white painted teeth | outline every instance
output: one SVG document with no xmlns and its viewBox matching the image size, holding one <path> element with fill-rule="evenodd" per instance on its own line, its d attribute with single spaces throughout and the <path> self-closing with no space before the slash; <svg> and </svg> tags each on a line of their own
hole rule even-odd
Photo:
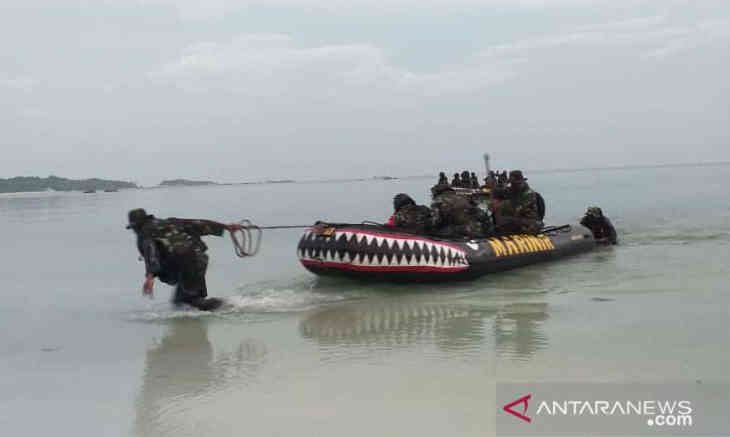
<svg viewBox="0 0 730 437">
<path fill-rule="evenodd" d="M 317 261 L 347 265 L 381 267 L 385 269 L 389 267 L 424 267 L 450 269 L 468 267 L 465 251 L 436 241 L 425 241 L 418 239 L 398 239 L 380 235 L 363 234 L 355 232 L 337 232 L 333 238 L 325 240 L 314 238 L 311 231 L 304 234 L 297 252 L 300 259 L 304 261 Z M 371 246 L 377 248 L 377 252 L 373 253 Z M 347 245 L 348 250 L 344 251 L 343 243 Z"/>
</svg>

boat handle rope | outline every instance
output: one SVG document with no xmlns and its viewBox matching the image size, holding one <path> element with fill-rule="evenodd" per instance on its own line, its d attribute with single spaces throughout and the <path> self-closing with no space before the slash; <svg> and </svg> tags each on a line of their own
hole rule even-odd
<svg viewBox="0 0 730 437">
<path fill-rule="evenodd" d="M 240 231 L 229 232 L 233 243 L 235 254 L 240 258 L 251 257 L 257 255 L 260 249 L 263 235 L 263 230 L 288 229 L 302 229 L 311 228 L 311 225 L 290 225 L 268 226 L 258 226 L 246 218 L 237 222 L 241 227 Z"/>
<path fill-rule="evenodd" d="M 241 227 L 240 231 L 229 232 L 233 243 L 235 254 L 240 258 L 251 257 L 257 255 L 260 249 L 263 235 L 263 230 L 290 229 L 303 229 L 319 227 L 328 227 L 328 223 L 319 222 L 314 225 L 290 225 L 260 226 L 253 224 L 249 219 L 245 219 L 238 222 Z M 545 227 L 539 232 L 545 234 L 553 234 L 559 232 L 570 232 L 572 226 L 568 225 L 561 226 L 551 226 Z M 369 221 L 363 221 L 360 225 L 383 226 L 380 223 Z"/>
<path fill-rule="evenodd" d="M 564 225 L 556 226 L 549 226 L 545 227 L 540 230 L 540 233 L 545 234 L 554 234 L 558 232 L 561 232 L 566 233 L 571 231 L 572 230 L 572 226 L 568 224 Z"/>
</svg>

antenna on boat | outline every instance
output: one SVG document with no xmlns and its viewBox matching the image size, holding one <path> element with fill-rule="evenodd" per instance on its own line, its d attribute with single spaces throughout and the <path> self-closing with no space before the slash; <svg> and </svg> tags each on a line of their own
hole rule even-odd
<svg viewBox="0 0 730 437">
<path fill-rule="evenodd" d="M 486 175 L 487 177 L 490 173 L 490 156 L 488 153 L 484 153 L 483 157 L 485 165 Z"/>
</svg>

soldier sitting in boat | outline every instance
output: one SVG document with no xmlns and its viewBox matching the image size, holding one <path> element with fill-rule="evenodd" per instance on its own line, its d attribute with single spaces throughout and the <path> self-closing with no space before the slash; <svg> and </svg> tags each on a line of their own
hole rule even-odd
<svg viewBox="0 0 730 437">
<path fill-rule="evenodd" d="M 543 225 L 544 208 L 540 207 L 540 196 L 530 188 L 520 170 L 512 170 L 508 177 L 509 186 L 504 190 L 497 190 L 491 206 L 493 213 L 497 234 L 536 234 L 542 229 Z"/>
<path fill-rule="evenodd" d="M 451 186 L 455 188 L 461 187 L 462 182 L 461 181 L 459 174 L 460 173 L 454 173 L 454 176 L 451 183 Z"/>
<path fill-rule="evenodd" d="M 609 219 L 603 215 L 601 208 L 593 206 L 588 208 L 580 223 L 591 230 L 597 243 L 600 244 L 617 244 L 617 235 L 614 227 Z"/>
<path fill-rule="evenodd" d="M 469 171 L 465 170 L 461 172 L 461 187 L 464 188 L 470 188 L 471 186 L 471 182 L 470 175 Z"/>
<path fill-rule="evenodd" d="M 508 172 L 504 171 L 502 172 L 498 172 L 497 181 L 497 185 L 500 186 L 504 186 L 506 185 L 508 181 L 507 173 Z"/>
<path fill-rule="evenodd" d="M 476 189 L 480 188 L 479 187 L 479 183 L 478 178 L 474 172 L 471 172 L 471 179 L 470 177 L 471 183 L 471 188 Z"/>
<path fill-rule="evenodd" d="M 450 183 L 448 181 L 448 179 L 444 172 L 440 172 L 439 176 L 438 185 L 446 184 Z"/>
<path fill-rule="evenodd" d="M 482 238 L 488 235 L 491 231 L 488 218 L 485 212 L 479 209 L 475 203 L 467 197 L 459 195 L 449 185 L 438 185 L 432 188 L 433 201 L 431 207 L 433 218 L 433 234 L 440 237 L 449 238 Z"/>
<path fill-rule="evenodd" d="M 421 234 L 428 234 L 431 230 L 432 216 L 431 211 L 428 207 L 421 205 L 417 205 L 413 199 L 408 195 L 404 193 L 398 193 L 393 200 L 394 213 L 385 225 L 398 228 L 414 233 Z"/>
</svg>

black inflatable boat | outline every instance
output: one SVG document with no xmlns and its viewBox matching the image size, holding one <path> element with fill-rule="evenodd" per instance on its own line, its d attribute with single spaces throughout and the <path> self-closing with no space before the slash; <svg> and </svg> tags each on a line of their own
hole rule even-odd
<svg viewBox="0 0 730 437">
<path fill-rule="evenodd" d="M 475 240 L 449 240 L 401 232 L 393 228 L 372 224 L 335 224 L 315 226 L 303 235 L 298 245 L 299 260 L 307 270 L 318 275 L 335 275 L 372 280 L 420 282 L 465 280 L 530 264 L 561 258 L 570 255 L 590 251 L 596 247 L 596 241 L 591 230 L 579 224 L 549 228 L 539 235 L 512 235 Z"/>
</svg>

